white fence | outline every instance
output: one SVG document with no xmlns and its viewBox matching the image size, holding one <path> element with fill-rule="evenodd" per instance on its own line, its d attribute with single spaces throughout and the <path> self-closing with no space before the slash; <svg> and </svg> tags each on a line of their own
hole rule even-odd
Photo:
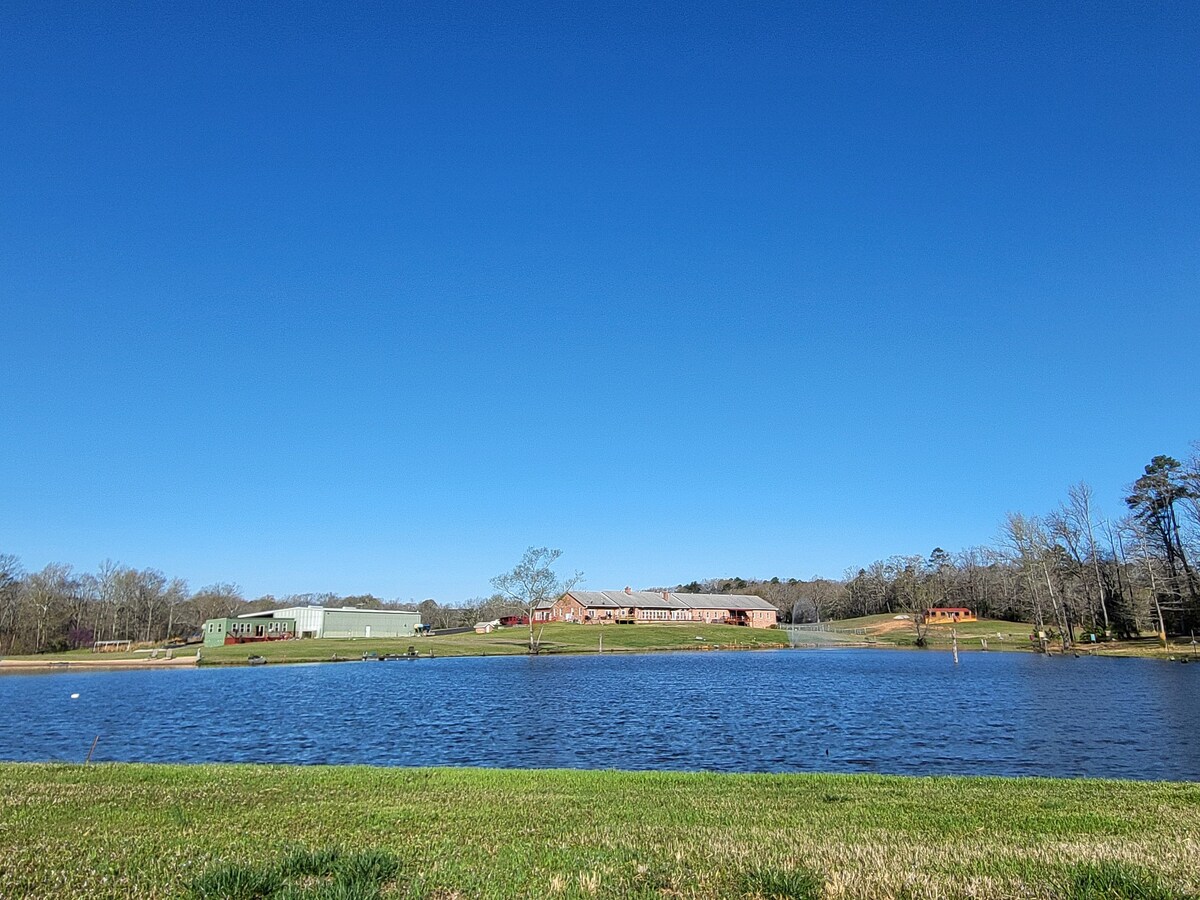
<svg viewBox="0 0 1200 900">
<path fill-rule="evenodd" d="M 783 630 L 805 633 L 819 632 L 862 635 L 867 634 L 867 629 L 861 627 L 853 628 L 844 628 L 834 627 L 825 623 L 817 623 L 813 624 L 784 624 L 780 626 Z"/>
</svg>

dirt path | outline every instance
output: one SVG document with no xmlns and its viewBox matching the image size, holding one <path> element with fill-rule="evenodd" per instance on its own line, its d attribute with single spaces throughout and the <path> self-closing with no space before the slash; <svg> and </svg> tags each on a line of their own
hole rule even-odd
<svg viewBox="0 0 1200 900">
<path fill-rule="evenodd" d="M 182 655 L 171 659 L 159 658 L 119 659 L 104 659 L 100 657 L 94 660 L 32 659 L 28 658 L 12 659 L 0 659 L 0 670 L 90 669 L 135 669 L 196 667 L 199 658 L 194 655 Z"/>
</svg>

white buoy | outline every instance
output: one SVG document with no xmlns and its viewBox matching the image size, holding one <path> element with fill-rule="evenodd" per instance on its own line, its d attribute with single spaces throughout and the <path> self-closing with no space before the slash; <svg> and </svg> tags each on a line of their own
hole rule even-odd
<svg viewBox="0 0 1200 900">
<path fill-rule="evenodd" d="M 77 699 L 81 696 L 80 695 L 79 693 L 72 693 L 70 696 L 71 699 Z"/>
</svg>

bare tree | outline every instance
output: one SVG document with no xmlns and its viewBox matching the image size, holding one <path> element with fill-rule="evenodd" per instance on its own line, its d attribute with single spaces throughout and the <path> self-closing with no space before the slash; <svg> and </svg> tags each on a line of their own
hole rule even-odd
<svg viewBox="0 0 1200 900">
<path fill-rule="evenodd" d="M 1045 519 L 1051 536 L 1057 539 L 1069 556 L 1071 563 L 1069 576 L 1074 585 L 1082 591 L 1085 606 L 1090 612 L 1094 624 L 1096 609 L 1100 612 L 1105 636 L 1111 636 L 1111 626 L 1106 597 L 1106 586 L 1101 572 L 1091 513 L 1092 491 L 1084 482 L 1068 488 L 1068 502 L 1062 504 Z"/>
<path fill-rule="evenodd" d="M 166 640 L 177 637 L 175 630 L 179 622 L 179 613 L 184 609 L 189 596 L 186 582 L 179 578 L 172 578 L 168 582 L 162 596 L 168 612 L 163 635 Z"/>
<path fill-rule="evenodd" d="M 831 618 L 845 602 L 848 596 L 848 589 L 843 583 L 814 575 L 810 580 L 779 585 L 782 603 L 770 597 L 766 598 L 791 614 L 793 621 L 802 621 L 796 618 L 798 612 L 805 622 L 810 618 L 818 624 Z"/>
<path fill-rule="evenodd" d="M 1183 477 L 1190 489 L 1183 500 L 1183 504 L 1193 529 L 1200 529 L 1200 439 L 1191 443 L 1191 454 L 1184 464 Z"/>
<path fill-rule="evenodd" d="M 1047 538 L 1040 522 L 1035 517 L 1027 517 L 1017 513 L 1010 513 L 1006 518 L 1003 533 L 1013 564 L 1018 566 L 1029 594 L 1030 607 L 1039 631 L 1045 631 L 1045 619 L 1039 582 L 1043 579 L 1048 590 L 1053 619 L 1062 631 L 1064 650 L 1069 644 L 1069 627 L 1054 591 L 1046 560 L 1049 549 Z"/>
<path fill-rule="evenodd" d="M 1123 553 L 1126 539 L 1134 550 L 1130 559 L 1129 582 L 1135 606 L 1142 619 L 1153 621 L 1155 633 L 1165 649 L 1168 645 L 1165 612 L 1175 612 L 1179 610 L 1179 594 L 1171 587 L 1170 580 L 1158 567 L 1164 564 L 1153 554 L 1144 524 L 1134 516 L 1129 516 L 1119 522 L 1116 528 L 1117 538 Z M 1142 580 L 1143 592 L 1138 591 L 1138 580 Z M 1139 561 L 1137 551 L 1139 547 L 1141 551 Z"/>
<path fill-rule="evenodd" d="M 540 632 L 535 636 L 535 610 L 541 602 L 553 602 L 569 591 L 583 579 L 583 573 L 578 571 L 568 579 L 560 579 L 551 568 L 562 554 L 561 550 L 542 547 L 529 547 L 512 571 L 493 577 L 490 582 L 496 590 L 520 606 L 529 619 L 529 653 L 537 654 Z"/>
<path fill-rule="evenodd" d="M 893 608 L 907 615 L 909 623 L 913 627 L 916 647 L 926 647 L 928 624 L 925 613 L 932 604 L 937 589 L 927 568 L 925 558 L 918 555 L 890 557 L 886 564 L 886 575 Z"/>
<path fill-rule="evenodd" d="M 70 605 L 74 595 L 78 590 L 78 581 L 74 577 L 70 566 L 51 563 L 40 571 L 28 576 L 24 581 L 24 592 L 25 604 L 30 611 L 34 633 L 32 643 L 33 652 L 40 653 L 48 649 L 66 649 L 65 640 L 60 645 L 57 636 L 65 633 L 70 613 Z"/>
<path fill-rule="evenodd" d="M 236 583 L 220 582 L 202 588 L 194 593 L 190 599 L 193 616 L 199 625 L 210 619 L 230 617 L 245 601 L 241 588 Z"/>
<path fill-rule="evenodd" d="M 848 612 L 853 616 L 867 616 L 885 612 L 893 612 L 889 597 L 889 579 L 887 573 L 887 563 L 877 560 L 865 568 L 859 569 L 855 574 L 853 569 L 848 569 L 844 575 L 848 596 Z"/>
<path fill-rule="evenodd" d="M 18 625 L 18 615 L 24 572 L 17 557 L 9 554 L 0 554 L 0 654 L 11 652 L 12 647 L 16 640 L 16 633 Z"/>
</svg>

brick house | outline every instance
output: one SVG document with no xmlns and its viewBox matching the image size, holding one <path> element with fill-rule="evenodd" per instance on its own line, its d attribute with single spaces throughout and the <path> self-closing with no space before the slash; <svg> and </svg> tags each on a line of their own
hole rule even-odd
<svg viewBox="0 0 1200 900">
<path fill-rule="evenodd" d="M 761 598 L 750 595 L 692 594 L 663 591 L 634 591 L 628 587 L 621 591 L 570 591 L 555 601 L 543 601 L 534 611 L 534 622 L 573 622 L 583 624 L 611 623 L 632 624 L 704 622 L 734 624 L 760 628 L 770 628 L 776 626 L 778 611 L 774 606 Z"/>
</svg>

